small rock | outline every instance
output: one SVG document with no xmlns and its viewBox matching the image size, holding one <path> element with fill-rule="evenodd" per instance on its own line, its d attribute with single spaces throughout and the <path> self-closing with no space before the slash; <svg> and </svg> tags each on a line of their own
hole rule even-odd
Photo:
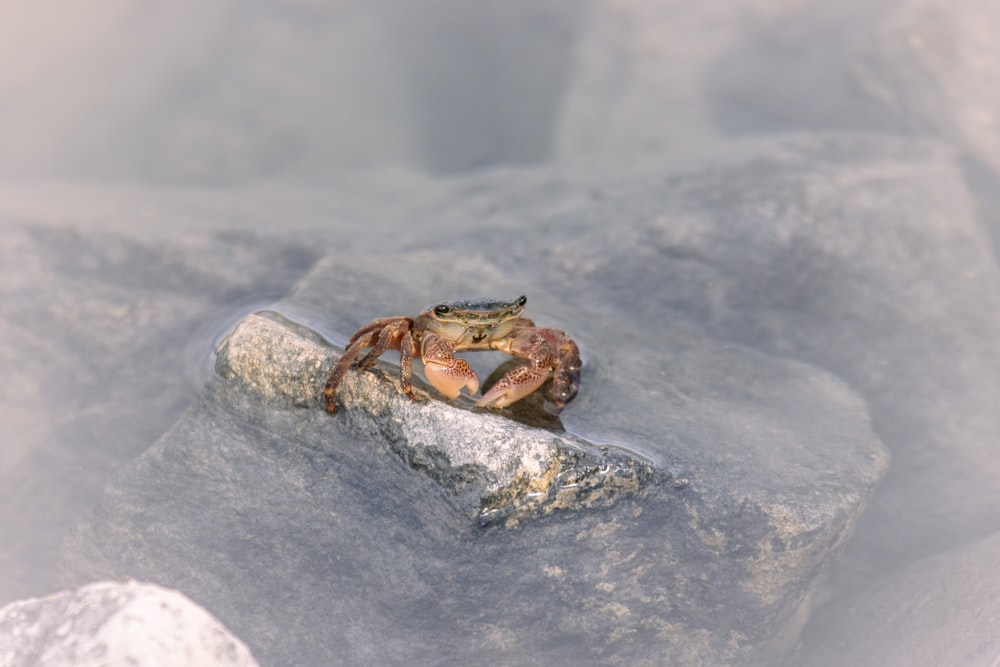
<svg viewBox="0 0 1000 667">
<path fill-rule="evenodd" d="M 90 584 L 74 591 L 65 591 L 45 597 L 16 601 L 0 609 L 0 663 L 6 667 L 33 667 L 39 665 L 50 667 L 103 667 L 109 665 L 235 667 L 252 667 L 258 664 L 246 646 L 209 613 L 178 591 L 147 583 L 102 581 Z"/>
</svg>

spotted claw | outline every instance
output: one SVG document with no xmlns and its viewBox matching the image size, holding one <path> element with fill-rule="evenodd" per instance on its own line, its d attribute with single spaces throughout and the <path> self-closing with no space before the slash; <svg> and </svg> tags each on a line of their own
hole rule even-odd
<svg viewBox="0 0 1000 667">
<path fill-rule="evenodd" d="M 475 407 L 488 407 L 501 408 L 511 404 L 530 394 L 540 387 L 545 382 L 549 375 L 549 369 L 535 368 L 524 365 L 510 370 L 485 393 L 477 402 Z"/>
<path fill-rule="evenodd" d="M 479 388 L 479 378 L 464 359 L 451 359 L 451 365 L 429 361 L 425 363 L 424 372 L 429 382 L 442 394 L 451 400 L 458 397 L 463 387 L 467 388 L 470 395 L 475 394 Z"/>
</svg>

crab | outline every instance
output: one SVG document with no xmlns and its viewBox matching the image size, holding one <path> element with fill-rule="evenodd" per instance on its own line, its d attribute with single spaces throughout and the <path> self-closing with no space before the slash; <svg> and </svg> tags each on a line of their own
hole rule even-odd
<svg viewBox="0 0 1000 667">
<path fill-rule="evenodd" d="M 330 414 L 336 411 L 334 395 L 346 371 L 357 359 L 357 368 L 371 368 L 384 352 L 391 349 L 400 351 L 400 384 L 402 392 L 414 399 L 412 380 L 412 362 L 417 356 L 423 360 L 425 377 L 435 389 L 449 399 L 457 398 L 464 387 L 471 396 L 479 391 L 479 379 L 466 361 L 454 356 L 455 352 L 470 350 L 498 350 L 527 361 L 504 374 L 476 403 L 477 407 L 503 408 L 531 394 L 552 377 L 551 396 L 557 415 L 577 394 L 582 363 L 577 345 L 565 332 L 556 329 L 536 327 L 532 321 L 521 316 L 528 300 L 523 295 L 511 300 L 484 298 L 449 300 L 429 307 L 415 318 L 402 316 L 377 319 L 358 330 L 351 338 L 343 354 L 332 370 L 325 384 L 324 399 L 326 409 Z M 358 360 L 360 353 L 370 347 L 370 351 Z"/>
</svg>

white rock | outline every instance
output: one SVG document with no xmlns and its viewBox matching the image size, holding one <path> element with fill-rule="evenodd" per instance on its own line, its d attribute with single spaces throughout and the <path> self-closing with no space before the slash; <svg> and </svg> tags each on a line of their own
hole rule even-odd
<svg viewBox="0 0 1000 667">
<path fill-rule="evenodd" d="M 173 666 L 253 666 L 258 665 L 247 647 L 213 616 L 178 591 L 147 583 L 102 581 L 90 584 L 73 591 L 65 591 L 45 597 L 15 601 L 0 609 L 0 663 L 6 667 L 65 666 L 79 667 L 117 665 L 168 667 Z"/>
</svg>

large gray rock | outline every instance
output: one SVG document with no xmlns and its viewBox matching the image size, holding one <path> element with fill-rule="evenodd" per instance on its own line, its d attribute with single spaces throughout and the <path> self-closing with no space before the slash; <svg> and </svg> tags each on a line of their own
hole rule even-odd
<svg viewBox="0 0 1000 667">
<path fill-rule="evenodd" d="M 729 662 L 745 659 L 782 631 L 793 637 L 817 573 L 843 541 L 885 459 L 869 431 L 864 409 L 839 383 L 806 367 L 737 352 L 722 357 L 725 370 L 712 370 L 710 354 L 674 351 L 715 380 L 708 404 L 685 420 L 675 419 L 667 444 L 678 449 L 643 495 L 628 494 L 606 509 L 581 507 L 520 524 L 518 529 L 480 529 L 435 479 L 400 465 L 392 443 L 362 414 L 330 416 L 320 409 L 281 408 L 238 385 L 218 385 L 208 398 L 111 484 L 106 497 L 64 551 L 64 572 L 71 580 L 100 573 L 132 573 L 183 589 L 241 634 L 265 663 L 383 664 L 400 661 L 602 661 L 613 656 L 652 666 L 666 657 Z M 778 416 L 788 404 L 809 423 Z M 740 391 L 751 379 L 758 386 L 749 400 Z M 841 435 L 833 442 L 821 436 L 835 425 Z M 452 416 L 457 421 L 483 419 L 472 412 Z M 768 405 L 763 422 L 752 416 Z"/>
<path fill-rule="evenodd" d="M 259 605 L 255 588 L 232 573 L 285 570 L 289 554 L 279 544 L 308 540 L 291 561 L 326 572 L 314 554 L 337 553 L 344 568 L 331 575 L 339 593 L 288 616 L 289 641 L 263 650 L 284 659 L 301 646 L 317 659 L 372 660 L 409 653 L 404 637 L 428 637 L 458 656 L 521 655 L 487 642 L 457 646 L 444 639 L 455 627 L 500 627 L 530 649 L 539 649 L 500 609 L 518 608 L 504 563 L 516 557 L 526 590 L 545 590 L 564 603 L 545 631 L 561 637 L 575 622 L 594 631 L 578 649 L 590 659 L 600 650 L 644 661 L 653 653 L 611 637 L 642 636 L 652 617 L 682 629 L 655 646 L 674 655 L 744 656 L 798 626 L 817 578 L 847 535 L 885 458 L 867 431 L 865 409 L 894 448 L 900 474 L 891 473 L 849 552 L 848 568 L 876 571 L 977 534 L 996 515 L 988 434 L 997 431 L 986 405 L 996 393 L 988 370 L 995 310 L 987 306 L 996 272 L 950 151 L 942 146 L 850 137 L 749 144 L 723 162 L 688 175 L 652 176 L 587 191 L 537 176 L 496 174 L 469 181 L 440 208 L 424 203 L 403 235 L 409 251 L 386 254 L 361 228 L 319 239 L 332 253 L 274 309 L 341 346 L 357 327 L 378 315 L 411 314 L 444 295 L 529 293 L 529 315 L 571 332 L 582 344 L 586 364 L 581 394 L 560 417 L 567 435 L 598 447 L 616 447 L 641 455 L 659 471 L 647 492 L 596 512 L 558 513 L 500 537 L 490 532 L 473 547 L 456 537 L 478 529 L 439 482 L 399 465 L 399 455 L 358 409 L 333 417 L 218 382 L 203 402 L 114 484 L 88 526 L 82 527 L 63 556 L 71 583 L 129 572 L 184 589 L 248 639 L 274 627 L 271 607 Z M 487 613 L 469 601 L 460 610 L 480 620 L 470 626 L 455 607 L 432 629 L 378 609 L 405 609 L 419 589 L 437 601 L 473 588 L 500 606 Z M 336 656 L 296 634 L 314 618 L 334 616 L 344 621 L 323 632 L 362 635 L 355 624 L 402 628 L 400 644 L 375 651 L 363 639 L 338 645 Z M 269 598 L 307 596 L 332 584 L 303 576 L 266 581 Z M 601 631 L 597 617 L 577 610 L 602 608 L 587 587 L 607 595 L 608 600 L 630 610 Z M 637 553 L 624 572 L 598 547 L 601 529 Z M 659 576 L 670 578 L 679 598 L 629 595 Z M 751 577 L 745 568 L 766 537 L 797 548 L 774 548 Z M 354 622 L 338 600 L 370 599 L 371 608 Z M 750 611 L 728 626 L 713 611 L 725 603 Z M 576 574 L 558 596 L 539 572 Z M 352 581 L 348 573 L 391 560 L 400 570 L 376 569 L 371 579 Z M 815 366 L 825 366 L 860 390 L 865 404 Z M 469 355 L 482 376 L 503 358 Z M 764 608 L 759 597 L 726 598 L 734 588 L 769 592 Z M 342 534 L 315 508 L 331 508 L 349 528 Z M 183 559 L 165 558 L 180 543 L 194 545 Z M 479 219 L 482 228 L 456 232 L 454 222 Z M 416 535 L 414 526 L 444 526 L 436 536 Z M 294 494 L 272 474 L 288 474 Z M 734 647 L 719 637 L 748 636 Z M 694 586 L 708 571 L 712 587 Z"/>
<path fill-rule="evenodd" d="M 245 645 L 212 616 L 179 592 L 154 585 L 135 582 L 96 582 L 73 591 L 66 591 L 40 598 L 17 601 L 0 608 L 0 663 L 7 667 L 96 667 L 121 664 L 151 666 L 255 667 L 257 663 Z"/>
<path fill-rule="evenodd" d="M 609 336 L 590 367 L 603 375 L 577 400 L 587 406 L 608 404 L 624 423 L 609 429 L 604 412 L 579 408 L 562 416 L 567 429 L 600 441 L 624 439 L 637 447 L 660 436 L 635 397 L 657 389 L 657 378 L 635 346 L 677 348 L 669 333 L 682 323 L 704 330 L 714 338 L 824 368 L 860 392 L 869 407 L 877 434 L 891 448 L 894 462 L 859 532 L 851 565 L 871 576 L 1000 528 L 1000 458 L 995 455 L 996 434 L 1000 433 L 1000 378 L 993 368 L 1000 355 L 1000 277 L 990 232 L 967 185 L 961 156 L 944 144 L 852 135 L 830 134 L 743 143 L 726 157 L 687 173 L 633 175 L 627 184 L 594 186 L 590 200 L 549 213 L 523 237 L 523 247 L 489 256 L 500 265 L 486 277 L 514 281 L 525 266 L 547 265 L 543 307 L 567 330 Z M 510 197 L 504 216 L 529 218 L 539 204 Z M 517 236 L 502 227 L 480 242 L 495 248 Z M 671 368 L 663 382 L 677 376 Z"/>
<path fill-rule="evenodd" d="M 389 255 L 333 252 L 272 309 L 282 316 L 250 316 L 235 330 L 220 358 L 221 373 L 199 405 L 111 483 L 104 499 L 75 532 L 62 554 L 66 581 L 130 574 L 182 589 L 241 634 L 264 663 L 380 664 L 409 661 L 556 663 L 744 662 L 787 649 L 801 626 L 821 574 L 847 539 L 887 461 L 872 431 L 866 406 L 846 384 L 813 366 L 760 352 L 709 333 L 702 306 L 677 300 L 702 288 L 704 277 L 659 240 L 665 229 L 699 235 L 726 234 L 727 226 L 688 217 L 663 226 L 664 190 L 658 185 L 593 203 L 557 205 L 543 182 L 510 207 L 526 224 L 504 223 L 466 235 L 454 232 L 447 215 L 425 212 L 423 246 Z M 569 331 L 582 345 L 585 363 L 580 394 L 557 419 L 534 426 L 538 407 L 529 398 L 494 415 L 436 397 L 413 403 L 399 396 L 384 370 L 353 373 L 345 385 L 342 412 L 328 416 L 314 400 L 330 363 L 310 329 L 341 346 L 357 327 L 378 316 L 416 313 L 432 300 L 484 291 L 500 295 L 527 292 L 531 318 Z M 550 441 L 648 463 L 654 469 L 646 486 L 612 494 L 613 504 L 580 502 L 519 516 L 518 524 L 481 524 L 469 516 L 490 483 L 483 474 L 497 450 L 525 451 Z M 470 448 L 470 432 L 501 429 L 499 450 Z M 483 378 L 504 356 L 471 353 L 467 357 Z M 407 452 L 432 440 L 439 453 L 431 465 Z M 490 193 L 523 187 L 494 176 Z M 627 256 L 631 283 L 614 274 Z M 627 227 L 608 228 L 604 218 L 611 213 Z M 447 253 L 434 248 L 443 233 L 451 240 Z M 729 285 L 723 260 L 714 278 Z M 470 201 L 455 197 L 458 212 Z"/>
</svg>

